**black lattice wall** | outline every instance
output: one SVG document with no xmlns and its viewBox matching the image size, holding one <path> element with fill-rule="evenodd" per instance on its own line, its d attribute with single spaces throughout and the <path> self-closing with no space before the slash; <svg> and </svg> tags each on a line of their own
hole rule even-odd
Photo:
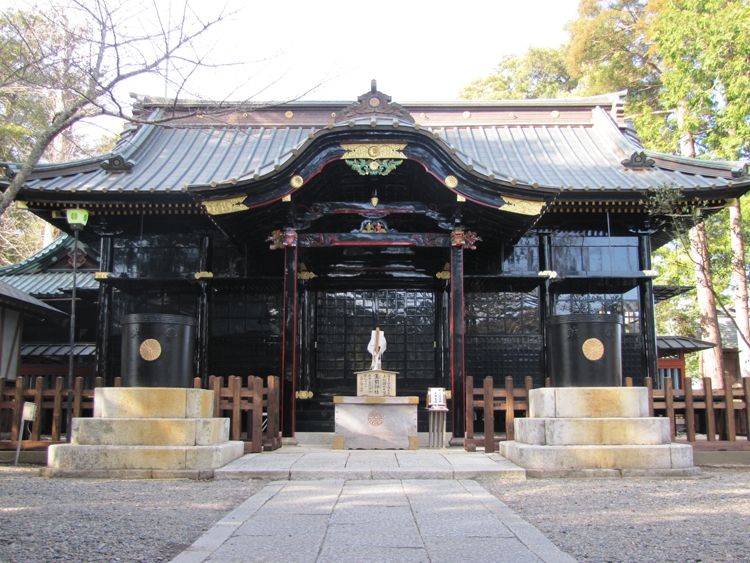
<svg viewBox="0 0 750 563">
<path fill-rule="evenodd" d="M 504 385 L 505 377 L 509 376 L 513 377 L 515 387 L 524 387 L 525 376 L 531 376 L 536 387 L 543 386 L 542 361 L 542 335 L 494 335 L 492 336 L 467 336 L 465 349 L 467 375 L 474 377 L 475 385 L 481 380 L 488 376 L 492 376 L 496 387 Z"/>
<path fill-rule="evenodd" d="M 383 368 L 399 372 L 399 381 L 410 380 L 433 380 L 435 376 L 435 294 L 429 291 L 407 290 L 358 290 L 346 292 L 319 292 L 317 296 L 317 379 L 354 379 L 353 372 L 369 369 L 371 357 L 366 348 L 371 336 L 371 331 L 377 327 L 384 331 L 387 342 L 387 349 L 383 356 Z"/>
<path fill-rule="evenodd" d="M 643 347 L 642 336 L 639 334 L 624 334 L 622 338 L 622 371 L 623 381 L 625 377 L 633 377 L 633 386 L 640 386 L 644 385 L 644 372 L 645 368 L 643 354 Z"/>
</svg>

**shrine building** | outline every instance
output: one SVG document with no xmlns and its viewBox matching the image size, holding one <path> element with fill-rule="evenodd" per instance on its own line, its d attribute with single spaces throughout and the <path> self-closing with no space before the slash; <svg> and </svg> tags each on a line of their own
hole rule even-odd
<svg viewBox="0 0 750 563">
<path fill-rule="evenodd" d="M 181 315 L 195 319 L 194 375 L 206 381 L 210 375 L 282 376 L 282 433 L 334 431 L 333 395 L 356 395 L 356 372 L 370 365 L 367 343 L 376 326 L 388 337 L 382 368 L 398 372 L 397 394 L 424 397 L 428 387 L 445 387 L 450 395 L 449 431 L 463 436 L 463 390 L 467 374 L 479 380 L 491 375 L 500 387 L 507 375 L 521 388 L 527 375 L 540 387 L 549 373 L 548 319 L 562 315 L 613 313 L 622 317 L 622 375 L 641 385 L 645 376 L 658 378 L 654 300 L 671 294 L 669 287 L 654 289 L 651 251 L 672 239 L 667 223 L 649 211 L 648 199 L 661 188 L 679 189 L 687 203 L 714 212 L 750 189 L 747 163 L 688 159 L 645 150 L 623 112 L 623 92 L 586 98 L 397 104 L 374 86 L 355 102 L 294 102 L 277 105 L 213 104 L 138 97 L 134 114 L 153 123 L 127 126 L 111 154 L 60 164 L 39 164 L 18 196 L 18 203 L 68 233 L 65 210 L 79 207 L 90 212 L 88 224 L 80 233 L 82 244 L 94 250 L 99 264 L 89 317 L 96 340 L 95 373 L 110 384 L 121 372 L 124 315 Z M 18 164 L 0 162 L 0 187 L 7 186 Z M 426 430 L 426 414 L 420 409 L 419 430 Z"/>
</svg>

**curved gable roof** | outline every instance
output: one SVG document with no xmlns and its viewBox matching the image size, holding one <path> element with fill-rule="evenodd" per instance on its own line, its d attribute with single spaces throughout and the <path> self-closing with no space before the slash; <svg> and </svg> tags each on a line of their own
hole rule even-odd
<svg viewBox="0 0 750 563">
<path fill-rule="evenodd" d="M 388 139 L 406 135 L 430 144 L 469 178 L 507 188 L 511 186 L 527 189 L 529 197 L 536 198 L 534 189 L 563 190 L 574 192 L 633 190 L 639 192 L 667 184 L 690 190 L 729 190 L 750 185 L 746 163 L 686 159 L 643 150 L 623 121 L 621 93 L 593 97 L 552 100 L 530 100 L 396 104 L 374 88 L 353 104 L 299 102 L 259 107 L 238 106 L 213 113 L 211 107 L 200 109 L 188 102 L 141 99 L 139 111 L 162 122 L 126 130 L 113 153 L 71 163 L 40 165 L 27 183 L 27 192 L 105 193 L 178 193 L 241 185 L 274 178 L 288 180 L 302 154 L 326 144 L 315 142 L 326 137 L 362 139 L 370 135 Z M 380 107 L 367 109 L 368 102 L 378 99 Z M 365 111 L 350 111 L 360 105 Z"/>
</svg>

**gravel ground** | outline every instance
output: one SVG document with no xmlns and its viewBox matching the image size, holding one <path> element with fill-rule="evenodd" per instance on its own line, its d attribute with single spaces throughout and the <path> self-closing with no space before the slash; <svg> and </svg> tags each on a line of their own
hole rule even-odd
<svg viewBox="0 0 750 563">
<path fill-rule="evenodd" d="M 750 468 L 729 470 L 706 469 L 700 478 L 678 479 L 531 480 L 523 482 L 483 481 L 485 487 L 581 563 L 750 562 Z M 217 520 L 266 485 L 261 481 L 137 481 L 49 479 L 37 478 L 37 468 L 0 467 L 0 563 L 92 562 L 151 563 L 168 561 L 192 543 Z"/>
<path fill-rule="evenodd" d="M 38 468 L 17 468 L 0 466 L 0 563 L 40 563 L 45 562 L 86 563 L 103 562 L 140 563 L 167 562 L 190 545 L 218 520 L 264 486 L 263 481 L 115 480 L 49 479 L 37 477 Z"/>
<path fill-rule="evenodd" d="M 561 549 L 583 563 L 605 563 L 703 562 L 707 563 L 750 562 L 750 468 L 728 470 L 704 469 L 702 477 L 686 479 L 543 479 L 509 483 L 482 481 L 484 487 L 544 534 Z"/>
</svg>

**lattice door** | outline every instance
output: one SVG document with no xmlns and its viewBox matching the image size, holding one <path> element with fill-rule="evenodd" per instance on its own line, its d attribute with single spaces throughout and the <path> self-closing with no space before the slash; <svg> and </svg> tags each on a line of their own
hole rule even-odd
<svg viewBox="0 0 750 563">
<path fill-rule="evenodd" d="M 434 384 L 437 378 L 435 355 L 435 324 L 436 298 L 434 292 L 414 290 L 357 290 L 346 292 L 319 291 L 316 299 L 317 362 L 316 377 L 318 385 L 353 386 L 357 383 L 353 372 L 369 369 L 371 357 L 366 349 L 372 330 L 379 327 L 386 333 L 387 349 L 383 356 L 383 369 L 399 372 L 398 381 L 399 394 L 409 388 L 421 389 Z"/>
</svg>

